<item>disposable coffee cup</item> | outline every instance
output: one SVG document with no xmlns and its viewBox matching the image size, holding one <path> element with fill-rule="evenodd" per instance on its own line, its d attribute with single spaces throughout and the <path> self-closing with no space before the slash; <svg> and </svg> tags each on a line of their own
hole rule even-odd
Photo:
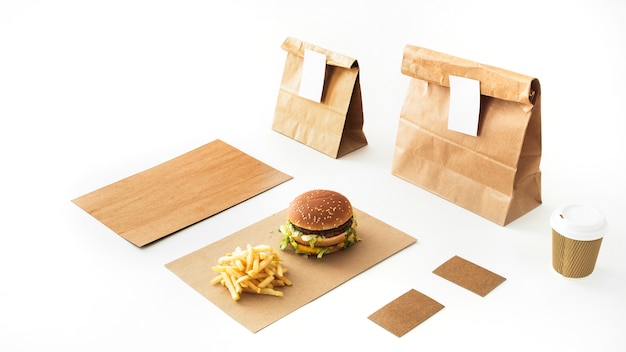
<svg viewBox="0 0 626 352">
<path fill-rule="evenodd" d="M 591 274 L 594 270 L 603 238 L 607 230 L 607 221 L 602 213 L 590 206 L 581 204 L 566 204 L 558 207 L 553 213 L 550 220 L 552 231 L 552 264 L 554 269 L 564 277 L 573 278 L 582 278 Z"/>
</svg>

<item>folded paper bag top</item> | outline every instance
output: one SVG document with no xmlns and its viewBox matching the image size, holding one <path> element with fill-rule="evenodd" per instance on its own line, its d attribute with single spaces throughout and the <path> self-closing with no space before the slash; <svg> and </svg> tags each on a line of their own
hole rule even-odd
<svg viewBox="0 0 626 352">
<path fill-rule="evenodd" d="M 432 50 L 414 46 L 408 45 L 405 48 L 404 58 L 402 62 L 401 72 L 406 75 L 443 86 L 450 87 L 449 76 L 456 76 L 474 79 L 480 81 L 480 93 L 484 95 L 503 100 L 527 104 L 534 104 L 539 93 L 540 87 L 538 79 L 496 67 L 477 63 L 473 61 L 452 56 L 446 56 L 442 61 L 442 54 Z"/>
<path fill-rule="evenodd" d="M 404 50 L 401 71 L 410 78 L 408 89 L 401 111 L 392 165 L 393 174 L 489 220 L 503 226 L 525 214 L 542 203 L 540 162 L 541 158 L 541 97 L 539 79 L 411 45 L 407 45 Z M 480 81 L 480 102 L 477 134 L 473 136 L 457 132 L 448 128 L 448 115 L 450 108 L 450 75 Z"/>
<path fill-rule="evenodd" d="M 305 50 L 309 50 L 324 54 L 328 65 L 341 67 L 349 69 L 356 68 L 358 67 L 358 63 L 356 59 L 342 54 L 337 53 L 310 43 L 305 42 L 292 37 L 288 37 L 281 46 L 281 48 L 288 52 L 300 57 L 304 57 Z"/>
<path fill-rule="evenodd" d="M 368 144 L 363 129 L 364 122 L 359 74 L 360 69 L 356 59 L 320 47 L 289 36 L 281 46 L 287 52 L 287 56 L 276 104 L 272 129 L 292 139 L 334 158 L 339 158 Z M 300 90 L 303 79 L 309 75 L 305 71 L 305 54 L 310 51 L 326 56 L 326 64 L 319 73 L 322 77 L 321 99 L 315 101 L 300 95 Z"/>
</svg>

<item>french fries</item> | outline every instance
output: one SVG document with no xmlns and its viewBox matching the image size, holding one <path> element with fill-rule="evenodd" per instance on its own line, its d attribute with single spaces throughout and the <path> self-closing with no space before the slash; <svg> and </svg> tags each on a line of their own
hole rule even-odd
<svg viewBox="0 0 626 352">
<path fill-rule="evenodd" d="M 212 285 L 219 283 L 228 289 L 233 300 L 237 301 L 241 298 L 241 294 L 245 292 L 282 297 L 284 292 L 274 289 L 278 287 L 291 286 L 291 282 L 285 275 L 288 269 L 281 265 L 281 259 L 277 252 L 270 245 L 262 245 L 252 246 L 248 244 L 246 249 L 236 248 L 232 253 L 228 253 L 218 259 L 218 264 L 211 269 L 219 274 L 210 281 Z"/>
</svg>

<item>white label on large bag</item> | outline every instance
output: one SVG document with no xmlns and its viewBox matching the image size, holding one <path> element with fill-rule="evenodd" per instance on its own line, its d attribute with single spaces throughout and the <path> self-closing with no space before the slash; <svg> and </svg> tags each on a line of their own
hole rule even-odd
<svg viewBox="0 0 626 352">
<path fill-rule="evenodd" d="M 316 102 L 321 102 L 324 84 L 326 65 L 326 55 L 311 50 L 305 49 L 302 73 L 299 91 L 300 96 Z"/>
<path fill-rule="evenodd" d="M 473 136 L 477 136 L 480 110 L 480 81 L 472 79 L 461 77 L 449 75 L 450 89 L 449 109 L 448 120 L 448 129 Z"/>
</svg>

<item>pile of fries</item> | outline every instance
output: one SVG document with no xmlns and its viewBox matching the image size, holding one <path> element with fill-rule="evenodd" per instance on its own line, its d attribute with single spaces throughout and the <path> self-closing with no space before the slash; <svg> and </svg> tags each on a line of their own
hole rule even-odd
<svg viewBox="0 0 626 352">
<path fill-rule="evenodd" d="M 236 301 L 240 299 L 243 292 L 247 292 L 282 297 L 284 293 L 275 289 L 276 287 L 291 286 L 291 281 L 285 275 L 287 268 L 283 267 L 278 252 L 268 245 L 262 245 L 252 246 L 248 244 L 246 249 L 242 249 L 238 247 L 232 252 L 218 259 L 218 265 L 212 267 L 212 270 L 219 273 L 216 277 L 211 280 L 212 285 L 219 283 L 229 289 L 232 299 Z"/>
</svg>

